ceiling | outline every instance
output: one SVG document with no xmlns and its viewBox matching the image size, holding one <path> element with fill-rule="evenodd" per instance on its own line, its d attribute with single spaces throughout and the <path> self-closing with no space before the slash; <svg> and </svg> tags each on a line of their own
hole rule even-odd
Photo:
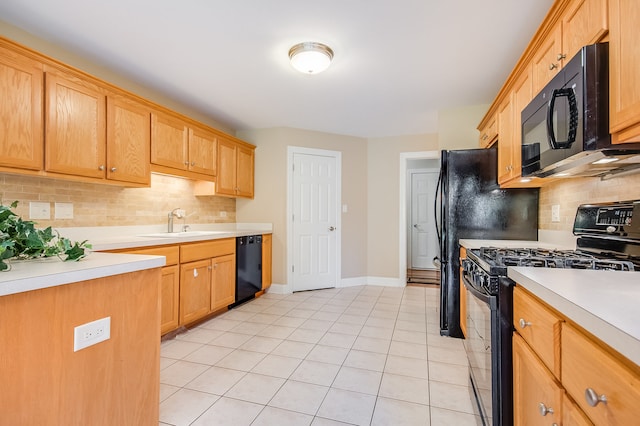
<svg viewBox="0 0 640 426">
<path fill-rule="evenodd" d="M 545 0 L 326 0 L 313 2 L 297 0 L 108 0 L 1 0 L 0 19 L 89 59 L 237 130 L 276 127 L 292 127 L 368 138 L 436 132 L 438 110 L 490 103 L 520 56 L 553 2 Z M 288 64 L 288 49 L 301 41 L 317 41 L 328 45 L 336 52 L 331 67 L 320 75 L 303 75 Z"/>
</svg>

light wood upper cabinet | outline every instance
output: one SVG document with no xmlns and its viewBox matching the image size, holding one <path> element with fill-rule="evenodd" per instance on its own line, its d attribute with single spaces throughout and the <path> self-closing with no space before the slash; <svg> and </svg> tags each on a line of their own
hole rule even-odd
<svg viewBox="0 0 640 426">
<path fill-rule="evenodd" d="M 189 128 L 188 139 L 189 165 L 188 169 L 194 172 L 214 176 L 216 175 L 217 162 L 217 137 L 212 133 L 204 129 L 198 128 Z"/>
<path fill-rule="evenodd" d="M 0 98 L 0 166 L 33 170 L 42 170 L 44 145 L 43 132 L 43 65 L 4 47 L 0 47 L 0 86 L 2 94 Z"/>
<path fill-rule="evenodd" d="M 102 90 L 90 82 L 56 71 L 46 70 L 45 76 L 47 105 L 46 103 L 45 170 L 50 172 L 95 178 L 104 178 L 106 165 L 106 154 L 105 150 L 106 142 L 106 96 Z"/>
<path fill-rule="evenodd" d="M 638 80 L 640 69 L 640 32 L 637 27 L 640 20 L 640 8 L 637 0 L 609 0 L 609 11 L 610 33 L 609 43 L 610 49 L 610 130 L 612 134 L 612 141 L 616 143 L 640 141 L 640 84 Z"/>
<path fill-rule="evenodd" d="M 204 128 L 188 124 L 179 117 L 158 112 L 152 112 L 151 163 L 160 166 L 175 170 L 174 174 L 192 177 L 189 173 L 195 173 L 212 177 L 216 176 L 217 162 L 217 136 Z"/>
<path fill-rule="evenodd" d="M 106 175 L 107 179 L 128 182 L 133 182 L 145 185 L 150 185 L 150 112 L 148 108 L 132 100 L 120 96 L 111 95 L 107 96 L 107 166 Z"/>
<path fill-rule="evenodd" d="M 562 43 L 562 27 L 559 22 L 544 40 L 536 52 L 532 60 L 532 69 L 533 87 L 537 93 L 554 77 L 561 68 L 563 64 Z"/>
<path fill-rule="evenodd" d="M 515 143 L 513 135 L 513 120 L 514 112 L 512 95 L 508 95 L 500 105 L 497 112 L 498 116 L 498 183 L 501 185 L 513 179 L 513 151 Z"/>
<path fill-rule="evenodd" d="M 498 127 L 497 116 L 498 115 L 494 114 L 488 118 L 486 122 L 479 127 L 480 132 L 479 139 L 479 146 L 482 148 L 486 148 L 491 146 L 497 140 L 498 134 Z"/>
<path fill-rule="evenodd" d="M 545 38 L 537 49 L 533 59 L 533 95 L 537 94 L 557 73 L 583 46 L 598 42 L 604 37 L 608 30 L 606 2 L 602 0 L 571 0 L 551 31 Z"/>
<path fill-rule="evenodd" d="M 254 192 L 254 149 L 221 137 L 218 141 L 218 174 L 216 182 L 215 194 L 219 195 L 238 196 L 242 197 L 253 198 Z"/>
<path fill-rule="evenodd" d="M 151 113 L 151 163 L 176 169 L 186 170 L 188 166 L 187 156 L 188 154 L 188 129 L 184 122 L 178 118 L 158 112 Z"/>
</svg>

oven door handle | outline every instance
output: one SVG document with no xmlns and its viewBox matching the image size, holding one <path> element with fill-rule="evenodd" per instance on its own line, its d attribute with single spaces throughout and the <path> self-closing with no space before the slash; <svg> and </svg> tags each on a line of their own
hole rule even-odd
<svg viewBox="0 0 640 426">
<path fill-rule="evenodd" d="M 497 298 L 494 296 L 488 295 L 479 291 L 468 279 L 466 275 L 463 275 L 463 281 L 464 285 L 469 292 L 476 298 L 489 305 L 491 308 L 495 302 L 492 301 Z"/>
</svg>

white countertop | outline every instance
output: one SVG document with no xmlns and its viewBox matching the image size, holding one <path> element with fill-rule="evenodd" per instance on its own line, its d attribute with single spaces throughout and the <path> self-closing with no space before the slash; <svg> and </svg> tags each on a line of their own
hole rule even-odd
<svg viewBox="0 0 640 426">
<path fill-rule="evenodd" d="M 154 256 L 121 254 L 89 253 L 85 258 L 78 261 L 70 261 L 66 262 L 56 257 L 45 258 L 32 260 L 11 261 L 11 270 L 0 272 L 0 296 L 4 296 L 27 291 L 35 290 L 87 280 L 164 266 L 166 262 L 165 256 Z"/>
<path fill-rule="evenodd" d="M 150 234 L 166 232 L 166 225 L 94 227 L 60 228 L 56 229 L 61 235 L 74 241 L 81 241 L 88 240 L 92 245 L 92 251 L 103 251 L 161 245 L 176 244 L 242 236 L 272 233 L 272 225 L 268 223 L 228 223 L 226 224 L 198 224 L 190 225 L 190 231 L 214 231 L 219 233 L 208 235 L 202 235 L 180 236 L 181 232 L 175 232 L 172 237 L 147 236 Z M 179 229 L 180 225 L 175 225 L 175 230 Z"/>
<path fill-rule="evenodd" d="M 640 366 L 640 322 L 638 318 L 640 303 L 640 272 L 601 271 L 566 269 L 508 267 L 508 276 L 521 286 L 532 293 L 636 364 Z"/>
</svg>

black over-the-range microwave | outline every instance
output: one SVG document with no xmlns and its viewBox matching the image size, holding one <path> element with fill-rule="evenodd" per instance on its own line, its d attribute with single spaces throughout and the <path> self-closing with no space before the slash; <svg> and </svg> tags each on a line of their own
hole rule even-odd
<svg viewBox="0 0 640 426">
<path fill-rule="evenodd" d="M 600 176 L 617 173 L 640 167 L 640 144 L 624 144 L 612 145 L 609 130 L 609 43 L 598 43 L 583 47 L 558 73 L 521 113 L 522 123 L 521 141 L 522 145 L 522 176 L 535 176 L 539 177 L 556 176 Z"/>
</svg>

